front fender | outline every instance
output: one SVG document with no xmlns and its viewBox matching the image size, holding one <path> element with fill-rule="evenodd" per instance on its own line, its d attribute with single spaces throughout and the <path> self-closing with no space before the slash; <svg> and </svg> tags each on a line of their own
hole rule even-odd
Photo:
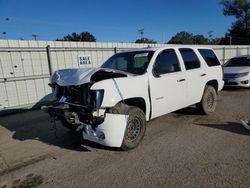
<svg viewBox="0 0 250 188">
<path fill-rule="evenodd" d="M 146 117 L 149 117 L 150 108 L 149 91 L 148 79 L 147 74 L 143 75 L 123 78 L 115 78 L 101 81 L 96 83 L 92 85 L 91 90 L 98 90 L 103 89 L 104 91 L 104 96 L 103 101 L 101 107 L 103 108 L 112 107 L 116 105 L 119 102 L 126 99 L 135 98 L 143 98 L 146 104 L 146 113 L 147 111 Z"/>
<path fill-rule="evenodd" d="M 112 107 L 120 101 L 122 100 L 121 96 L 120 96 L 114 83 L 113 79 L 107 79 L 109 80 L 104 80 L 96 83 L 92 85 L 91 90 L 104 90 L 104 96 L 101 107 L 105 108 L 110 107 Z"/>
</svg>

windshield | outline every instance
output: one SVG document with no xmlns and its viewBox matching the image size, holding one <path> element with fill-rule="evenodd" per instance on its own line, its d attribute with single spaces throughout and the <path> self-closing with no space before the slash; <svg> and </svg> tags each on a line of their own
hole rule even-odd
<svg viewBox="0 0 250 188">
<path fill-rule="evenodd" d="M 239 67 L 246 66 L 250 66 L 250 59 L 247 57 L 242 57 L 238 58 L 233 58 L 228 61 L 224 66 L 227 67 Z"/>
<path fill-rule="evenodd" d="M 154 51 L 139 51 L 135 52 L 128 52 L 116 54 L 114 55 L 105 62 L 101 67 L 102 68 L 106 68 L 118 70 L 134 74 L 139 75 L 144 74 L 153 55 Z"/>
</svg>

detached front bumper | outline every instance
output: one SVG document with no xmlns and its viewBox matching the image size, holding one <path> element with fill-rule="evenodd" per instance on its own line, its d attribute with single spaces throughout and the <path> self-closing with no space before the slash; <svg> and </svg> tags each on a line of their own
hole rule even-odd
<svg viewBox="0 0 250 188">
<path fill-rule="evenodd" d="M 78 125 L 77 131 L 82 131 L 83 136 L 83 140 L 84 139 L 98 143 L 105 146 L 114 147 L 121 147 L 127 125 L 127 115 L 121 114 L 116 114 L 106 113 L 105 116 L 104 121 L 100 124 L 94 128 L 93 127 L 92 125 L 78 121 Z M 42 109 L 43 111 L 48 113 L 52 116 L 57 117 L 65 117 L 65 112 L 69 111 L 68 110 L 68 105 L 59 105 L 55 106 L 43 106 Z"/>
<path fill-rule="evenodd" d="M 100 144 L 105 146 L 114 147 L 121 147 L 125 132 L 127 124 L 127 115 L 106 113 L 105 121 L 93 130 L 91 125 L 85 125 L 82 132 L 83 134 L 83 138 Z"/>
</svg>

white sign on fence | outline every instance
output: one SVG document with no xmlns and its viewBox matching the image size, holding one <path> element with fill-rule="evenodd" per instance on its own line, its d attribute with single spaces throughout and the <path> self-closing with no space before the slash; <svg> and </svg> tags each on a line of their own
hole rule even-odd
<svg viewBox="0 0 250 188">
<path fill-rule="evenodd" d="M 90 65 L 91 63 L 91 56 L 89 55 L 78 55 L 78 63 L 79 67 L 85 67 L 86 65 Z"/>
</svg>

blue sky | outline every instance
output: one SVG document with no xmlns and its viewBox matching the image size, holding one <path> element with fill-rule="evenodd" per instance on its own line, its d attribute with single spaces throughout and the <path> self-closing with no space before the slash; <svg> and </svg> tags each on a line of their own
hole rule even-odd
<svg viewBox="0 0 250 188">
<path fill-rule="evenodd" d="M 134 42 L 139 36 L 138 29 L 144 28 L 145 33 L 144 36 L 155 40 L 158 42 L 168 41 L 172 36 L 178 32 L 183 31 L 191 32 L 195 34 L 201 34 L 208 36 L 208 31 L 213 31 L 214 37 L 223 36 L 234 20 L 232 17 L 225 17 L 222 13 L 222 7 L 217 0 L 136 0 L 58 0 L 0 0 L 0 39 L 32 39 L 32 34 L 38 34 L 38 40 L 54 40 L 72 32 L 77 32 L 88 31 L 96 36 L 98 42 Z M 4 19 L 8 17 L 8 22 Z M 7 32 L 4 36 L 2 32 Z"/>
</svg>

